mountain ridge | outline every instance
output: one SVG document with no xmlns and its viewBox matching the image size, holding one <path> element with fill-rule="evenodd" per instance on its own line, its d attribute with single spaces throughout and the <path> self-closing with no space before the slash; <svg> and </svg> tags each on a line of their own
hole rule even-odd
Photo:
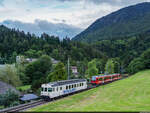
<svg viewBox="0 0 150 113">
<path fill-rule="evenodd" d="M 98 19 L 86 29 L 82 32 L 74 37 L 72 40 L 78 41 L 91 42 L 97 41 L 100 40 L 113 38 L 118 37 L 131 36 L 137 34 L 138 34 L 149 31 L 150 29 L 150 21 L 149 23 L 150 17 L 150 2 L 144 2 L 142 3 L 126 7 L 114 12 L 110 13 L 110 14 Z"/>
</svg>

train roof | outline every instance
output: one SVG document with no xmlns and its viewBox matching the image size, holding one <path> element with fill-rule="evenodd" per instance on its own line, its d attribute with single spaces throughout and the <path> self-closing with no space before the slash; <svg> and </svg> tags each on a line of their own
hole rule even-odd
<svg viewBox="0 0 150 113">
<path fill-rule="evenodd" d="M 94 77 L 102 77 L 109 76 L 118 75 L 118 73 L 114 74 L 106 75 L 101 75 L 91 76 Z"/>
<path fill-rule="evenodd" d="M 51 85 L 52 87 L 59 86 L 63 85 L 76 83 L 80 82 L 84 82 L 88 80 L 85 79 L 73 79 L 69 80 L 64 80 L 55 82 L 51 82 L 46 85 Z"/>
</svg>

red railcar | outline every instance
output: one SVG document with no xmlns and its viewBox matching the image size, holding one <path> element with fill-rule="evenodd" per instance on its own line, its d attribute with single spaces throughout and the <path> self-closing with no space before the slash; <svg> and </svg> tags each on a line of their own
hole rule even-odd
<svg viewBox="0 0 150 113">
<path fill-rule="evenodd" d="M 112 81 L 117 80 L 121 78 L 121 75 L 119 74 L 111 74 L 109 75 L 102 75 L 92 76 L 91 83 L 92 84 L 98 85 L 101 84 L 106 83 Z"/>
</svg>

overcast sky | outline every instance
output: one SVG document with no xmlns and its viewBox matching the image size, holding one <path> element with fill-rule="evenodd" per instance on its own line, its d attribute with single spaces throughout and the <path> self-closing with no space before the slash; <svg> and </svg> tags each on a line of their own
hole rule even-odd
<svg viewBox="0 0 150 113">
<path fill-rule="evenodd" d="M 72 37 L 86 28 L 97 19 L 108 14 L 121 8 L 143 2 L 150 2 L 150 0 L 0 0 L 0 23 L 5 25 L 9 27 L 14 27 L 23 30 L 35 33 L 36 31 L 37 33 L 36 34 L 44 32 L 48 32 L 50 34 L 63 35 L 63 37 L 68 34 L 67 33 L 67 32 L 70 27 L 72 31 L 69 32 L 68 36 Z"/>
</svg>

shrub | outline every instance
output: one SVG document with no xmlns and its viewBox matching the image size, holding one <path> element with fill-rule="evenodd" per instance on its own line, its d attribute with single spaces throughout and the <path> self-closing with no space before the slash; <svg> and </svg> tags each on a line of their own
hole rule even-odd
<svg viewBox="0 0 150 113">
<path fill-rule="evenodd" d="M 15 93 L 15 92 L 10 89 L 8 91 L 7 90 L 5 94 L 1 94 L 0 97 L 0 106 L 9 107 L 17 104 L 16 103 L 20 104 L 19 103 L 19 95 Z"/>
</svg>

